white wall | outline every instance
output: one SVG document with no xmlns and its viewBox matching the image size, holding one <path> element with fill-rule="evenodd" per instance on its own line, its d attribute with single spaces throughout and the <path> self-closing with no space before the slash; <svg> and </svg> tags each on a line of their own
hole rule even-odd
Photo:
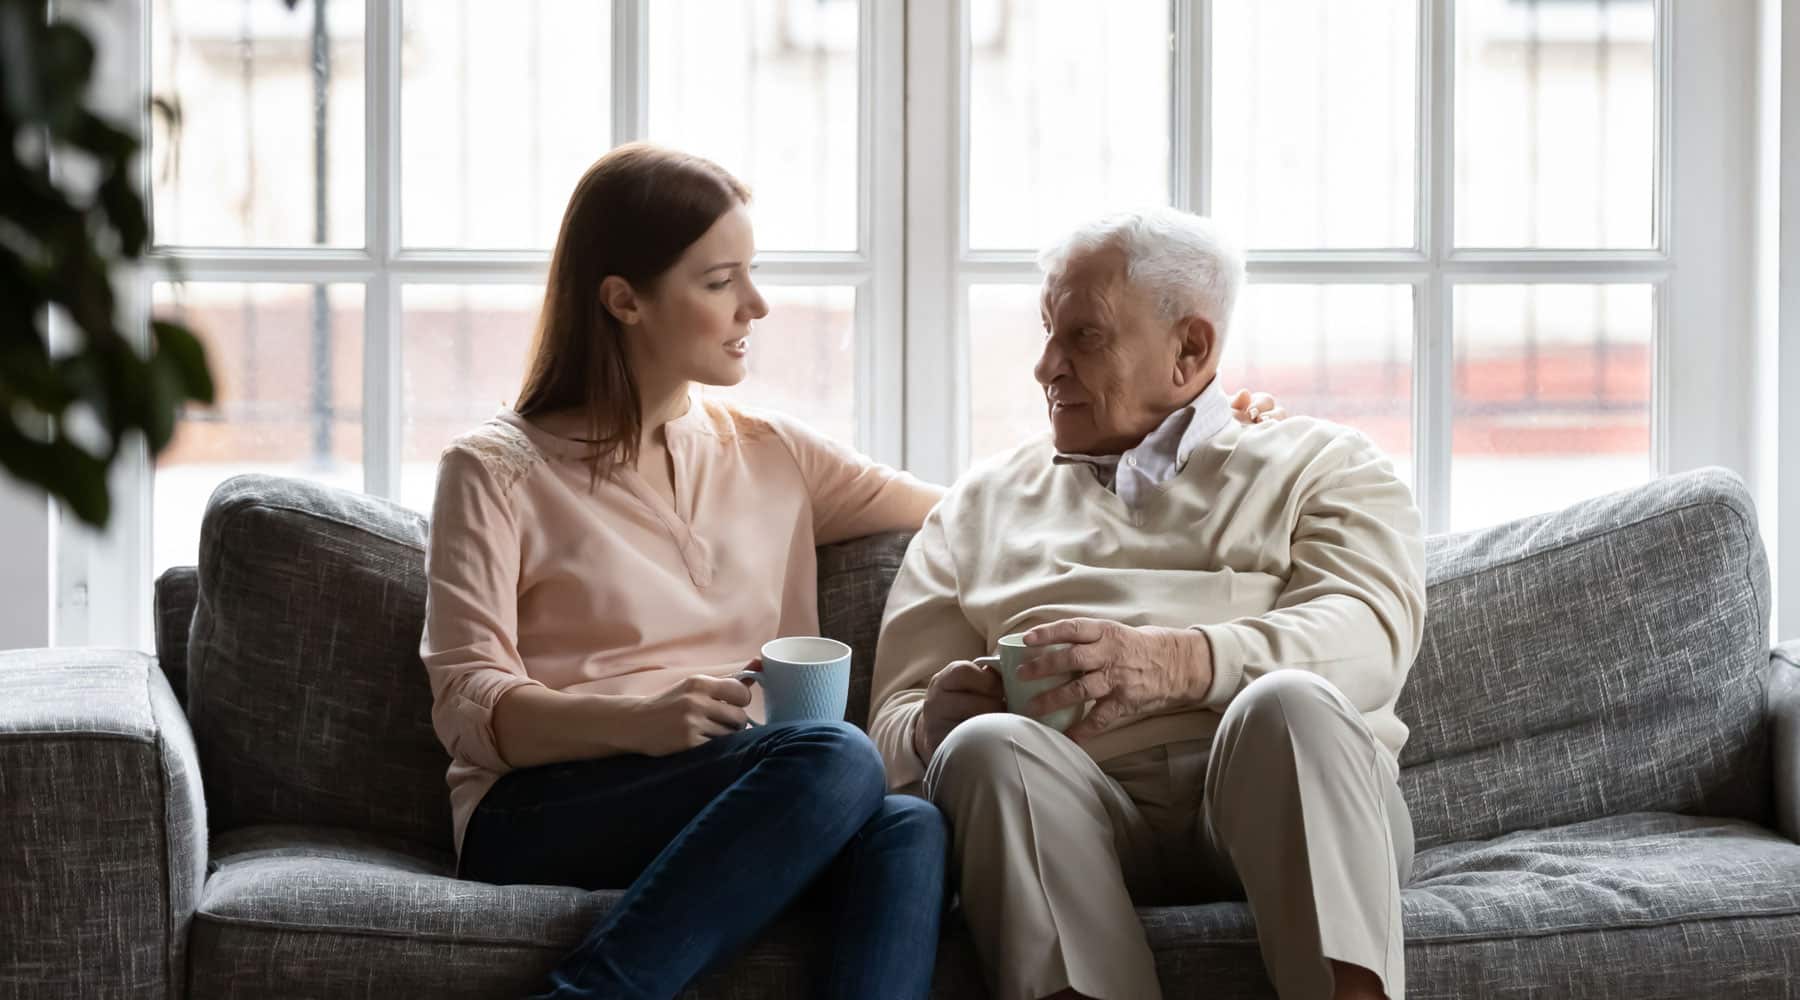
<svg viewBox="0 0 1800 1000">
<path fill-rule="evenodd" d="M 42 491 L 20 485 L 0 475 L 0 649 L 46 646 L 53 641 L 51 596 L 54 590 L 52 560 L 52 517 L 50 504 Z"/>
</svg>

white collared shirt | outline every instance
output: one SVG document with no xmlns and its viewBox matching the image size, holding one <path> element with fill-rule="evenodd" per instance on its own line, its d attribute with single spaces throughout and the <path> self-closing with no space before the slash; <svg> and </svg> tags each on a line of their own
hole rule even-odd
<svg viewBox="0 0 1800 1000">
<path fill-rule="evenodd" d="M 1089 466 L 1103 485 L 1117 494 L 1129 509 L 1137 510 L 1145 496 L 1178 473 L 1196 448 L 1230 425 L 1235 416 L 1216 376 L 1193 401 L 1172 413 L 1134 447 L 1118 455 L 1090 455 L 1058 453 L 1053 460 L 1057 464 L 1083 464 Z"/>
</svg>

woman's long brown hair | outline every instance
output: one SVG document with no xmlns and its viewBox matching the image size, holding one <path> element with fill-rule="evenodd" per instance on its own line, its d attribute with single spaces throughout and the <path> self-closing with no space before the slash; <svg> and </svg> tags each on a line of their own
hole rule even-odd
<svg viewBox="0 0 1800 1000">
<path fill-rule="evenodd" d="M 515 411 L 525 418 L 578 406 L 586 412 L 592 485 L 617 466 L 636 463 L 641 434 L 640 391 L 627 359 L 621 323 L 601 304 L 600 287 L 605 277 L 618 275 L 640 293 L 649 294 L 684 251 L 735 205 L 749 202 L 747 187 L 722 168 L 706 159 L 645 143 L 633 143 L 616 148 L 596 161 L 581 178 L 567 206 L 550 264 L 544 299 Z"/>
</svg>

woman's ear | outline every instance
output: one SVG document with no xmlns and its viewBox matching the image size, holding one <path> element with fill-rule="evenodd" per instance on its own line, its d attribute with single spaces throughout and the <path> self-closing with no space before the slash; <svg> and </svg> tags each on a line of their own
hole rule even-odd
<svg viewBox="0 0 1800 1000">
<path fill-rule="evenodd" d="M 602 280 L 599 292 L 602 307 L 624 326 L 632 326 L 639 322 L 641 313 L 641 304 L 638 296 L 628 281 L 616 275 L 610 275 Z"/>
<path fill-rule="evenodd" d="M 1215 369 L 1218 341 L 1215 329 L 1208 320 L 1194 315 L 1180 321 L 1177 334 L 1180 339 L 1172 379 L 1177 388 L 1186 388 L 1197 379 L 1210 376 L 1210 372 Z"/>
</svg>

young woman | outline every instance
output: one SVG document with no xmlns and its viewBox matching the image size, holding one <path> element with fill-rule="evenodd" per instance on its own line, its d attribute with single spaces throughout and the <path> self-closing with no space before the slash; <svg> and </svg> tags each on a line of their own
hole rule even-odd
<svg viewBox="0 0 1800 1000">
<path fill-rule="evenodd" d="M 734 385 L 745 377 L 751 325 L 768 311 L 751 278 L 754 243 L 744 185 L 707 160 L 639 143 L 607 153 L 580 180 L 562 221 L 526 377 L 517 403 L 451 445 L 441 458 L 428 556 L 428 606 L 421 652 L 433 687 L 435 728 L 454 761 L 448 774 L 461 875 L 475 880 L 627 889 L 552 973 L 547 997 L 670 997 L 706 968 L 725 959 L 802 896 L 826 913 L 833 936 L 820 989 L 834 997 L 927 995 L 944 901 L 946 832 L 935 806 L 914 797 L 888 796 L 879 756 L 862 732 L 845 722 L 745 728 L 760 712 L 761 691 L 731 678 L 773 637 L 817 633 L 815 546 L 882 531 L 917 529 L 942 490 L 875 463 L 789 419 L 694 397 L 693 385 Z"/>
</svg>

